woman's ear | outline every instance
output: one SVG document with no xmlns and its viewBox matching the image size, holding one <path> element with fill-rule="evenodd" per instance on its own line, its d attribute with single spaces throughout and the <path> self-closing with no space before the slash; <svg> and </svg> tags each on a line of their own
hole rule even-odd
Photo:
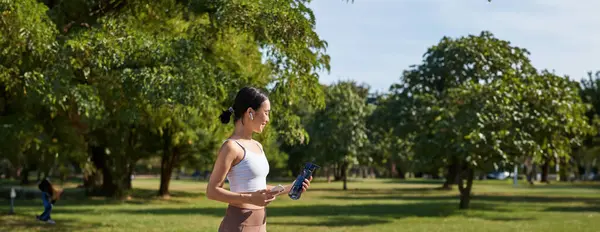
<svg viewBox="0 0 600 232">
<path fill-rule="evenodd" d="M 250 106 L 247 110 L 247 112 L 249 116 L 250 120 L 253 120 L 254 115 L 254 111 Z"/>
</svg>

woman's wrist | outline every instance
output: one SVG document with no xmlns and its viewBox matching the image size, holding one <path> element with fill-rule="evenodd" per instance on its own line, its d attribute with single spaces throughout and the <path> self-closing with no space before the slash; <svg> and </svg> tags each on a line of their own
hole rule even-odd
<svg viewBox="0 0 600 232">
<path fill-rule="evenodd" d="M 242 193 L 240 193 L 240 199 L 241 203 L 250 203 L 250 194 Z"/>
</svg>

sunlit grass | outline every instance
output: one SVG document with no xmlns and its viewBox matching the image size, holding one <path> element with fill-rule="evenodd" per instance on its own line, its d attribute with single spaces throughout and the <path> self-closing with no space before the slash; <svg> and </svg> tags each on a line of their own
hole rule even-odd
<svg viewBox="0 0 600 232">
<path fill-rule="evenodd" d="M 437 190 L 441 182 L 420 180 L 400 181 L 387 179 L 350 181 L 348 191 L 342 191 L 340 182 L 328 183 L 318 180 L 313 183 L 310 190 L 297 202 L 282 195 L 268 207 L 268 231 L 298 231 L 304 229 L 333 232 L 340 231 L 557 231 L 597 231 L 600 226 L 600 185 L 592 183 L 584 184 L 558 184 L 529 186 L 524 184 L 514 187 L 510 181 L 475 181 L 474 192 L 475 196 L 471 203 L 472 208 L 467 211 L 458 210 L 458 190 L 446 191 Z M 52 216 L 58 225 L 48 225 L 35 221 L 35 215 L 42 211 L 41 200 L 17 200 L 17 216 L 0 215 L 0 231 L 211 231 L 216 231 L 225 211 L 226 204 L 208 200 L 204 195 L 206 182 L 181 180 L 172 182 L 172 197 L 168 200 L 155 197 L 159 182 L 155 179 L 135 179 L 131 199 L 123 202 L 99 198 L 81 199 L 77 189 L 66 189 L 65 199 L 57 203 Z M 8 200 L 1 200 L 0 212 L 8 212 Z"/>
</svg>

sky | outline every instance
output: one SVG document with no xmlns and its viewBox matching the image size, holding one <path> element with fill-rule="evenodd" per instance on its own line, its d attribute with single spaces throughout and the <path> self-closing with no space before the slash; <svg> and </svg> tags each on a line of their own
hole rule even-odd
<svg viewBox="0 0 600 232">
<path fill-rule="evenodd" d="M 391 84 L 397 83 L 402 72 L 411 65 L 420 63 L 427 48 L 438 43 L 443 36 L 458 37 L 473 34 L 477 35 L 484 30 L 492 32 L 497 38 L 510 41 L 511 45 L 525 48 L 531 53 L 530 58 L 533 64 L 538 70 L 547 69 L 575 80 L 586 78 L 588 71 L 600 70 L 600 16 L 597 12 L 600 8 L 600 0 L 493 0 L 489 2 L 485 0 L 354 0 L 353 4 L 342 0 L 313 0 L 310 5 L 314 12 L 317 20 L 316 30 L 321 37 L 328 42 L 327 52 L 331 57 L 331 69 L 329 73 L 323 71 L 320 78 L 322 83 L 329 84 L 342 80 L 353 80 L 370 85 L 373 91 L 386 92 Z"/>
</svg>

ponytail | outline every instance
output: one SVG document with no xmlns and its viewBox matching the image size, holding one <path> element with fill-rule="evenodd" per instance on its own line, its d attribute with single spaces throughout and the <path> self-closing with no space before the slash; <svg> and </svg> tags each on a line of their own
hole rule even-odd
<svg viewBox="0 0 600 232">
<path fill-rule="evenodd" d="M 227 110 L 223 111 L 221 115 L 220 114 L 220 119 L 223 124 L 228 124 L 234 111 L 232 107 L 231 107 Z"/>
</svg>

